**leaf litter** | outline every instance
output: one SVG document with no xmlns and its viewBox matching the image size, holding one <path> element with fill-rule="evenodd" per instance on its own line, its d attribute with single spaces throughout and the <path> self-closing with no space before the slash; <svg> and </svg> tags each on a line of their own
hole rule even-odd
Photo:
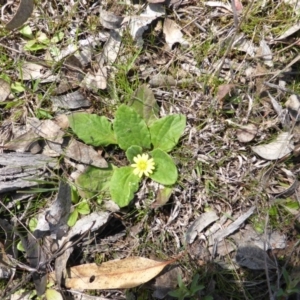
<svg viewBox="0 0 300 300">
<path fill-rule="evenodd" d="M 246 26 L 250 24 L 249 19 L 240 19 L 240 12 L 250 13 L 236 0 L 231 6 L 220 2 L 192 3 L 181 1 L 151 1 L 143 6 L 127 2 L 127 8 L 118 4 L 105 4 L 100 7 L 87 1 L 85 8 L 78 4 L 74 23 L 66 21 L 68 38 L 47 46 L 36 52 L 26 50 L 17 30 L 26 22 L 38 37 L 39 22 L 37 17 L 41 11 L 49 17 L 44 19 L 71 17 L 72 3 L 66 3 L 65 10 L 52 4 L 44 4 L 42 9 L 31 1 L 20 1 L 19 6 L 7 5 L 4 10 L 7 29 L 14 30 L 14 37 L 5 35 L 0 45 L 5 53 L 21 62 L 19 68 L 9 67 L 1 73 L 1 141 L 3 148 L 0 165 L 1 225 L 6 237 L 5 245 L 13 244 L 8 231 L 18 231 L 18 226 L 29 227 L 29 211 L 38 192 L 44 189 L 48 192 L 41 205 L 31 212 L 30 216 L 39 217 L 34 240 L 30 233 L 18 238 L 28 240 L 32 245 L 37 241 L 42 244 L 30 250 L 24 241 L 25 255 L 34 256 L 41 252 L 40 260 L 28 258 L 27 266 L 18 262 L 17 266 L 31 272 L 38 293 L 58 297 L 61 293 L 45 287 L 45 276 L 54 261 L 57 286 L 103 289 L 118 289 L 140 285 L 155 277 L 187 241 L 189 255 L 197 259 L 192 265 L 201 268 L 210 262 L 229 267 L 228 255 L 243 267 L 262 271 L 275 266 L 265 250 L 285 249 L 295 242 L 290 216 L 296 217 L 299 207 L 297 196 L 298 187 L 296 162 L 292 159 L 298 155 L 298 95 L 284 86 L 294 79 L 292 69 L 299 59 L 278 47 L 293 42 L 293 34 L 299 30 L 292 20 L 279 34 L 271 25 L 267 33 L 263 27 L 259 37 L 255 28 L 249 36 Z M 103 150 L 70 138 L 70 124 L 77 119 L 63 115 L 78 110 L 111 118 L 117 99 L 126 102 L 137 110 L 150 126 L 157 118 L 179 113 L 187 118 L 187 127 L 174 156 L 179 172 L 180 184 L 163 188 L 144 181 L 130 208 L 113 208 L 114 214 L 104 211 L 106 182 L 93 186 L 94 168 L 105 168 L 113 157 L 121 167 L 125 159 L 116 149 Z M 61 195 L 63 187 L 68 191 L 69 185 L 61 183 L 57 198 L 49 187 L 55 176 L 76 185 L 85 185 L 90 181 L 90 190 L 80 191 L 82 197 L 91 197 L 89 201 L 95 211 L 87 216 L 82 216 L 72 228 L 67 227 L 67 218 L 71 211 L 70 194 Z M 96 258 L 118 269 L 123 263 L 131 262 L 117 286 L 114 279 L 105 284 L 90 271 L 76 278 L 65 281 L 67 263 L 72 265 L 74 252 L 82 250 L 88 255 L 71 266 L 71 271 L 92 265 L 97 270 Z M 19 223 L 7 213 L 6 197 L 20 200 L 9 203 L 16 213 Z M 81 36 L 76 34 L 76 22 L 90 26 Z M 157 257 L 158 252 L 152 251 L 152 243 L 164 256 L 164 263 L 147 257 Z M 13 283 L 21 278 L 13 278 L 13 269 L 3 268 L 1 263 L 1 274 L 9 274 Z M 212 288 L 205 291 L 219 297 L 218 280 Z M 181 267 L 174 276 L 180 273 L 189 281 L 192 275 Z M 4 251 L 10 260 L 19 258 L 5 246 Z M 133 208 L 144 215 L 143 219 L 134 214 L 125 214 Z M 142 261 L 148 261 L 147 272 L 138 269 Z M 76 172 L 83 173 L 73 183 L 71 174 Z M 138 225 L 137 235 L 127 234 L 134 226 Z M 229 28 L 222 24 L 234 18 L 233 27 Z M 231 35 L 238 23 L 242 22 L 239 33 Z M 129 279 L 128 272 L 133 267 L 136 278 Z M 267 214 L 277 229 L 271 230 Z M 50 41 L 53 33 L 49 29 L 45 34 Z M 122 80 L 126 80 L 131 92 L 122 85 Z M 124 66 L 126 79 L 119 79 Z M 20 197 L 20 191 L 29 193 L 29 197 Z M 11 38 L 16 39 L 18 47 L 11 45 Z M 205 79 L 212 74 L 219 74 L 218 78 Z M 166 6 L 171 6 L 175 14 L 170 13 Z M 206 288 L 212 283 L 205 277 Z M 9 222 L 11 227 L 3 225 L 3 221 Z M 138 105 L 145 100 L 148 106 Z M 229 52 L 223 56 L 224 46 Z M 281 105 L 289 98 L 284 109 Z M 94 197 L 93 190 L 100 192 Z M 110 294 L 110 300 L 117 294 Z M 18 80 L 18 85 L 10 80 Z M 248 290 L 256 298 L 257 294 Z M 135 78 L 141 81 L 136 85 Z"/>
</svg>

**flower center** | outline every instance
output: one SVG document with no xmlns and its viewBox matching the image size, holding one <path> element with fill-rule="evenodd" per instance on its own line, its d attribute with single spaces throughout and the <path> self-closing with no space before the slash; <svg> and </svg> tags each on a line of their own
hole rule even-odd
<svg viewBox="0 0 300 300">
<path fill-rule="evenodd" d="M 142 170 L 146 170 L 147 168 L 147 162 L 143 161 L 141 161 L 138 163 L 138 167 Z"/>
</svg>

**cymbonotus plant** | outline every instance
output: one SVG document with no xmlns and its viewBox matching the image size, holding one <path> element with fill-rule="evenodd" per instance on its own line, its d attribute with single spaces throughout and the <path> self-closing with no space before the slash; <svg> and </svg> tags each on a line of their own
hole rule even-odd
<svg viewBox="0 0 300 300">
<path fill-rule="evenodd" d="M 115 166 L 110 162 L 107 168 L 103 168 L 89 167 L 84 174 L 80 175 L 76 182 L 80 188 L 84 191 L 85 197 L 91 197 L 97 193 L 107 191 L 113 200 L 121 207 L 127 206 L 133 198 L 139 187 L 139 185 L 144 175 L 161 184 L 168 186 L 175 184 L 177 180 L 178 176 L 177 168 L 172 158 L 168 153 L 176 146 L 186 126 L 186 118 L 184 115 L 176 114 L 166 116 L 162 118 L 158 118 L 158 114 L 159 108 L 153 95 L 152 91 L 145 86 L 141 86 L 136 92 L 134 97 L 129 103 L 120 105 L 117 110 L 113 122 L 111 122 L 104 116 L 99 116 L 94 114 L 82 113 L 74 113 L 69 118 L 70 126 L 75 134 L 85 143 L 96 147 L 100 146 L 105 147 L 112 144 L 118 145 L 125 153 L 128 160 L 128 165 L 120 167 Z"/>
</svg>

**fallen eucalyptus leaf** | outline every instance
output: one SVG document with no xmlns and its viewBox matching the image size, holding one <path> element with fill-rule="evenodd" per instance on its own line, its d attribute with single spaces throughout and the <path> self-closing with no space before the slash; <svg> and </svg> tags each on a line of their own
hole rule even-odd
<svg viewBox="0 0 300 300">
<path fill-rule="evenodd" d="M 251 147 L 252 151 L 254 152 L 263 158 L 269 160 L 274 160 L 279 159 L 292 152 L 294 148 L 293 142 L 291 140 L 292 136 L 291 133 L 287 132 L 281 132 L 274 141 L 268 144 L 260 145 Z"/>
<path fill-rule="evenodd" d="M 95 263 L 76 266 L 71 268 L 68 274 L 70 274 L 70 278 L 66 278 L 65 284 L 67 288 L 82 289 L 108 289 L 131 288 L 138 286 L 149 281 L 159 274 L 165 267 L 176 260 L 161 262 L 141 257 L 129 257 L 122 260 L 114 260 L 103 263 L 99 266 Z"/>
<path fill-rule="evenodd" d="M 226 237 L 234 232 L 238 229 L 239 229 L 242 224 L 255 212 L 253 211 L 257 208 L 254 206 L 253 205 L 250 209 L 239 217 L 232 223 L 227 227 L 222 230 L 218 231 L 214 234 L 209 237 L 209 245 L 211 245 L 217 242 L 219 242 L 223 240 Z"/>
<path fill-rule="evenodd" d="M 200 233 L 209 225 L 219 219 L 218 218 L 218 217 L 214 211 L 210 211 L 200 215 L 192 224 L 188 229 L 186 235 L 186 240 L 189 244 L 193 243 L 198 233 Z"/>
</svg>

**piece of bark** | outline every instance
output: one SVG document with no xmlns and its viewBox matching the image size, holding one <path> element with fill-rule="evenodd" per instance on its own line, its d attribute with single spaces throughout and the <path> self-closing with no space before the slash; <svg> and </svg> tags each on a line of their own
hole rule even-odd
<svg viewBox="0 0 300 300">
<path fill-rule="evenodd" d="M 86 97 L 79 92 L 80 91 L 77 91 L 64 95 L 52 97 L 49 99 L 53 102 L 53 106 L 55 107 L 59 107 L 69 109 L 76 109 L 84 107 L 89 107 L 91 104 L 89 100 L 85 98 Z"/>
<path fill-rule="evenodd" d="M 57 161 L 50 158 L 40 154 L 22 153 L 3 153 L 0 157 L 0 193 L 21 189 L 27 187 L 31 187 L 39 184 L 34 180 L 40 180 L 49 176 L 51 176 L 47 170 L 47 166 L 52 169 L 57 165 Z"/>
</svg>

